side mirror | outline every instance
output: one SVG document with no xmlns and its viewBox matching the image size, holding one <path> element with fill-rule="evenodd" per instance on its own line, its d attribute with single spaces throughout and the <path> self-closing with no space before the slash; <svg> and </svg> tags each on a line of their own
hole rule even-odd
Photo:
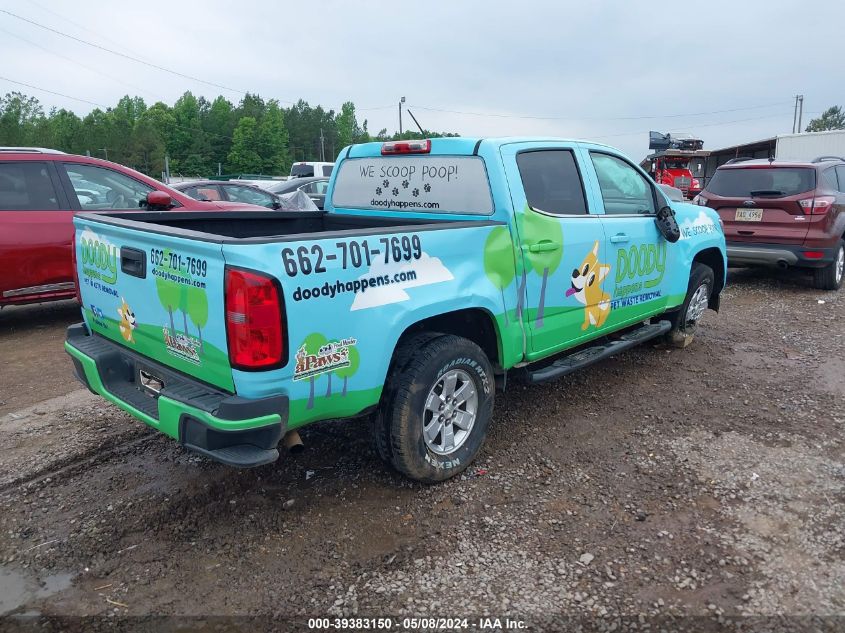
<svg viewBox="0 0 845 633">
<path fill-rule="evenodd" d="M 165 192 L 157 190 L 155 190 L 148 193 L 146 197 L 146 204 L 148 209 L 153 210 L 170 210 L 174 205 L 171 196 Z"/>
<path fill-rule="evenodd" d="M 272 204 L 272 208 L 273 210 L 277 210 L 281 208 L 282 207 L 281 203 L 278 199 L 274 199 Z"/>
<path fill-rule="evenodd" d="M 675 214 L 673 210 L 670 206 L 664 206 L 658 210 L 655 220 L 656 225 L 658 230 L 668 242 L 673 243 L 677 242 L 680 238 L 680 230 L 676 220 Z"/>
</svg>

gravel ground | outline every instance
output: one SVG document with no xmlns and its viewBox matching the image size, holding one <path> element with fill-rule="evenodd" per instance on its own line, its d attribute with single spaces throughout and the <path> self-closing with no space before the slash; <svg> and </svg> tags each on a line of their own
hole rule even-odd
<svg viewBox="0 0 845 633">
<path fill-rule="evenodd" d="M 117 616 L 137 615 L 390 616 L 511 617 L 538 629 L 556 630 L 562 619 L 588 627 L 702 629 L 734 622 L 754 631 L 777 615 L 787 629 L 800 625 L 840 631 L 845 620 L 795 618 L 845 614 L 845 558 L 843 432 L 845 302 L 839 294 L 813 291 L 805 275 L 733 270 L 720 315 L 709 313 L 693 346 L 681 351 L 644 346 L 550 385 L 514 387 L 498 398 L 491 434 L 479 460 L 461 478 L 427 487 L 404 480 L 378 462 L 363 421 L 334 421 L 305 430 L 306 451 L 253 471 L 235 471 L 192 455 L 88 393 L 74 388 L 65 366 L 55 369 L 40 401 L 35 394 L 1 417 L 0 456 L 0 613 Z M 42 325 L 44 352 L 60 353 L 53 334 L 69 323 L 62 311 Z M 21 334 L 20 327 L 5 329 L 0 314 L 0 347 Z M 7 365 L 0 379 L 5 394 L 12 378 Z"/>
</svg>

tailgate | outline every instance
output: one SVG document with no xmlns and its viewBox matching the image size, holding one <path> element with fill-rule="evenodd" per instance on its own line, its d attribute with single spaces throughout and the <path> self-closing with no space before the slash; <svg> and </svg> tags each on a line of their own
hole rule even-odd
<svg viewBox="0 0 845 633">
<path fill-rule="evenodd" d="M 807 219 L 796 200 L 777 200 L 755 199 L 753 206 L 746 206 L 743 200 L 719 200 L 717 210 L 723 223 L 726 240 L 753 243 L 786 244 L 801 244 L 809 231 Z"/>
<path fill-rule="evenodd" d="M 77 269 L 85 321 L 91 331 L 118 343 L 130 350 L 212 385 L 230 391 L 234 390 L 227 349 L 224 315 L 224 265 L 220 244 L 126 228 L 79 217 L 74 220 Z"/>
<path fill-rule="evenodd" d="M 736 167 L 731 166 L 719 168 L 707 186 L 705 193 L 709 206 L 717 210 L 723 223 L 726 240 L 753 243 L 786 244 L 802 244 L 808 232 L 807 218 L 801 205 L 801 201 L 811 196 L 816 183 L 815 172 L 813 168 L 773 165 L 765 163 Z"/>
</svg>

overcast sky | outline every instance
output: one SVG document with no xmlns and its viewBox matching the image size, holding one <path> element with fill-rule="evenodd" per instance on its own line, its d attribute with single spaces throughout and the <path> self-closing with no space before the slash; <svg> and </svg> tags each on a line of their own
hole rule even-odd
<svg viewBox="0 0 845 633">
<path fill-rule="evenodd" d="M 287 1 L 232 0 L 112 2 L 89 0 L 0 0 L 1 9 L 67 34 L 231 90 L 180 77 L 74 41 L 0 12 L 0 93 L 18 90 L 38 97 L 46 107 L 65 107 L 83 115 L 94 106 L 9 82 L 17 81 L 110 107 L 126 93 L 171 104 L 186 90 L 212 98 L 221 93 L 236 104 L 246 90 L 287 103 L 302 99 L 334 109 L 351 99 L 371 131 L 398 129 L 397 103 L 401 95 L 424 127 L 468 136 L 547 135 L 590 139 L 617 146 L 639 161 L 647 152 L 649 129 L 697 133 L 711 149 L 792 131 L 794 94 L 804 94 L 804 122 L 833 104 L 845 105 L 845 67 L 841 50 L 845 2 L 769 0 L 648 3 L 625 0 L 491 2 L 487 0 L 342 2 L 337 0 Z"/>
</svg>

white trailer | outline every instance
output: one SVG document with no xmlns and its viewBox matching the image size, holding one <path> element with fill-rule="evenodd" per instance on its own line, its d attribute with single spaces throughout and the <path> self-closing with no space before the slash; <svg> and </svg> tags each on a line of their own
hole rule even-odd
<svg viewBox="0 0 845 633">
<path fill-rule="evenodd" d="M 776 140 L 775 158 L 785 160 L 810 161 L 821 156 L 830 156 L 845 157 L 845 130 L 834 130 L 836 131 L 813 132 L 778 136 Z"/>
</svg>

